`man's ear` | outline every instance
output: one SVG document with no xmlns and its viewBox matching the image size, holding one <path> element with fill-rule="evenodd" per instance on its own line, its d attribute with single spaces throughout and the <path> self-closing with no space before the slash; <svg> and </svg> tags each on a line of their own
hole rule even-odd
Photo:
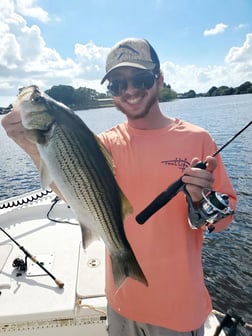
<svg viewBox="0 0 252 336">
<path fill-rule="evenodd" d="M 157 80 L 158 87 L 159 89 L 163 88 L 164 84 L 164 77 L 162 72 L 160 72 L 159 78 Z"/>
</svg>

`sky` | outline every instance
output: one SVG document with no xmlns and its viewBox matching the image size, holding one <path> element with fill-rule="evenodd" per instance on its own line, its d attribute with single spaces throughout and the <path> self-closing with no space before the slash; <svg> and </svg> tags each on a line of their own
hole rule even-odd
<svg viewBox="0 0 252 336">
<path fill-rule="evenodd" d="M 247 81 L 252 81 L 252 0 L 125 0 L 0 0 L 0 106 L 4 107 L 12 103 L 20 87 L 35 84 L 42 90 L 50 89 L 54 85 L 70 85 L 76 88 L 87 87 L 105 93 L 107 84 L 101 85 L 100 81 L 105 72 L 106 57 L 111 47 L 120 40 L 129 37 L 145 38 L 151 43 L 159 56 L 165 82 L 171 86 L 179 94 L 193 89 L 198 93 L 208 91 L 211 87 L 225 85 L 235 87 Z"/>
</svg>

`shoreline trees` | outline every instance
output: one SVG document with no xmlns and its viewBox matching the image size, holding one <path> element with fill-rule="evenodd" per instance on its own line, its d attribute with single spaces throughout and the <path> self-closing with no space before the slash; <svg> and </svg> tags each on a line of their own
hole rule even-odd
<svg viewBox="0 0 252 336">
<path fill-rule="evenodd" d="M 45 91 L 48 95 L 75 110 L 80 110 L 113 106 L 112 97 L 107 93 L 100 93 L 93 89 L 88 88 L 84 87 L 80 87 L 76 89 L 71 86 L 67 85 L 54 85 L 49 89 Z M 228 95 L 247 94 L 252 93 L 252 82 L 246 81 L 239 86 L 234 88 L 226 86 L 222 86 L 218 87 L 214 86 L 209 89 L 206 93 L 197 93 L 193 90 L 183 93 L 178 93 L 172 89 L 170 85 L 165 83 L 163 87 L 160 91 L 160 102 L 165 102 L 176 99 L 185 99 L 199 97 L 208 97 Z M 12 106 L 11 104 L 7 107 L 0 107 L 0 114 L 4 114 L 10 111 Z"/>
</svg>

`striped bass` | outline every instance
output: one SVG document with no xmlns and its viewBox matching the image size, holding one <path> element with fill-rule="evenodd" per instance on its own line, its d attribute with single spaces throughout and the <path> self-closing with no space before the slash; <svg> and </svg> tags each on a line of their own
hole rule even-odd
<svg viewBox="0 0 252 336">
<path fill-rule="evenodd" d="M 85 248 L 93 241 L 100 238 L 104 241 L 111 258 L 112 268 L 115 284 L 119 288 L 128 276 L 147 285 L 147 281 L 140 267 L 124 232 L 123 221 L 126 215 L 133 211 L 128 201 L 121 191 L 116 181 L 113 173 L 111 156 L 98 138 L 72 110 L 41 92 L 37 86 L 29 86 L 22 89 L 13 105 L 14 110 L 20 111 L 22 123 L 28 138 L 35 143 L 40 154 L 41 163 L 39 168 L 42 187 L 45 188 L 54 183 L 67 203 L 69 204 L 81 226 L 83 246 Z"/>
</svg>

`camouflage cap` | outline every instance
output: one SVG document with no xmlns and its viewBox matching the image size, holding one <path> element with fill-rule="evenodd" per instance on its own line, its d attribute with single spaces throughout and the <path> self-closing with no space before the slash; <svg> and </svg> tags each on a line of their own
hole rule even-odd
<svg viewBox="0 0 252 336">
<path fill-rule="evenodd" d="M 156 70 L 158 73 L 160 70 L 160 63 L 157 55 L 155 51 L 146 39 L 129 38 L 118 42 L 111 50 L 107 57 L 106 68 L 106 75 L 102 78 L 101 85 L 107 79 L 111 71 L 119 67 L 127 66 L 141 69 L 150 70 Z"/>
</svg>

